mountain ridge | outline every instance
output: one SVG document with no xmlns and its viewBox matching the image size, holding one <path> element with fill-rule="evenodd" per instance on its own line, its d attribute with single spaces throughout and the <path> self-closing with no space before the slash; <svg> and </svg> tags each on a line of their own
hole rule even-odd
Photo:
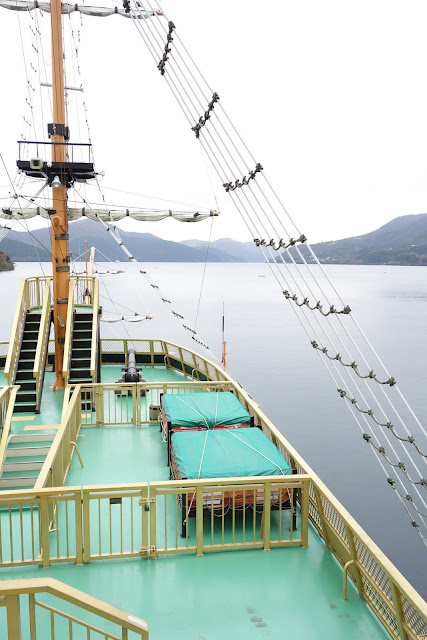
<svg viewBox="0 0 427 640">
<path fill-rule="evenodd" d="M 326 264 L 370 264 L 427 265 L 427 213 L 397 217 L 374 231 L 361 235 L 318 243 L 311 245 L 320 262 Z M 227 237 L 210 242 L 192 239 L 180 242 L 165 240 L 149 233 L 139 233 L 120 230 L 120 234 L 125 244 L 137 260 L 148 262 L 240 262 L 264 262 L 263 255 L 252 241 L 240 242 Z M 50 261 L 50 230 L 46 228 L 32 230 L 31 235 L 20 231 L 11 230 L 1 244 L 1 251 L 8 254 L 13 261 Z M 112 260 L 124 261 L 123 252 L 109 234 L 100 234 L 99 223 L 86 219 L 70 223 L 70 251 L 75 260 L 80 259 L 84 251 L 84 241 Z M 302 244 L 297 247 L 309 263 L 314 261 L 306 246 Z M 291 252 L 296 262 L 301 261 L 294 247 Z M 286 252 L 282 255 L 286 261 L 291 261 Z"/>
</svg>

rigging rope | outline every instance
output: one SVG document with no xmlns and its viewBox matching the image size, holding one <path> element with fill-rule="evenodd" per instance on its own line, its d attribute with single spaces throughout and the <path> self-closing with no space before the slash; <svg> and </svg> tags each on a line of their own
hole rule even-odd
<svg viewBox="0 0 427 640">
<path fill-rule="evenodd" d="M 240 177 L 250 175 L 256 161 L 224 110 L 223 104 L 218 100 L 217 108 L 208 111 L 209 127 L 201 126 L 195 132 L 216 173 L 230 196 L 255 242 L 259 247 L 282 291 L 288 293 L 288 301 L 305 329 L 311 345 L 315 341 L 317 351 L 328 371 L 342 377 L 337 367 L 341 367 L 348 381 L 335 387 L 343 387 L 352 398 L 355 394 L 351 390 L 362 396 L 356 380 L 361 380 L 365 390 L 373 399 L 386 423 L 391 421 L 386 414 L 387 408 L 394 414 L 409 436 L 400 445 L 412 444 L 407 426 L 396 403 L 403 404 L 402 410 L 410 414 L 406 419 L 413 420 L 425 438 L 426 432 L 396 385 L 395 379 L 391 376 L 354 318 L 349 307 L 345 305 L 307 241 L 281 202 L 263 170 L 249 179 Z M 214 93 L 180 40 L 178 33 L 174 29 L 173 55 L 169 56 L 163 75 L 191 128 L 199 121 L 199 114 Z M 153 59 L 157 62 L 163 51 L 162 34 L 168 33 L 163 19 L 156 17 L 149 21 L 134 23 Z M 350 324 L 385 373 L 386 387 L 381 381 L 383 376 L 368 362 L 355 338 L 350 331 Z M 314 266 L 310 267 L 297 242 L 303 243 Z M 316 278 L 317 269 L 330 289 L 329 294 Z M 321 312 L 313 315 L 314 322 L 323 339 L 318 336 L 308 315 L 314 311 Z M 297 233 L 289 233 L 281 212 Z M 352 366 L 348 366 L 339 353 L 345 353 Z M 351 353 L 353 348 L 361 359 L 361 365 Z M 360 373 L 362 363 L 369 373 L 365 376 Z M 308 289 L 309 297 L 301 290 L 301 283 Z M 373 416 L 363 414 L 363 421 L 372 420 Z M 294 284 L 294 292 L 287 282 L 287 276 Z M 279 237 L 279 243 L 263 239 Z M 308 302 L 310 298 L 318 301 L 314 306 Z M 285 250 L 275 257 L 272 251 Z M 404 446 L 408 459 L 414 464 L 408 451 Z M 338 349 L 334 344 L 335 339 L 342 346 Z M 339 357 L 330 357 L 330 352 L 336 353 Z M 264 247 L 269 252 L 269 259 L 264 252 Z M 146 7 L 153 9 L 149 0 Z M 299 272 L 300 282 L 294 277 Z M 320 291 L 320 296 L 315 294 L 314 289 Z M 134 11 L 130 2 L 130 15 Z M 330 296 L 338 300 L 339 306 Z M 285 236 L 290 241 L 282 241 Z M 342 311 L 336 312 L 341 305 Z M 359 423 L 352 409 L 352 414 Z"/>
</svg>

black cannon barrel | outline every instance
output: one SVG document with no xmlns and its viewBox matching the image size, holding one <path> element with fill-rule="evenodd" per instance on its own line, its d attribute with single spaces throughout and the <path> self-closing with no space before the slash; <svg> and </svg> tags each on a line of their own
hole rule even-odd
<svg viewBox="0 0 427 640">
<path fill-rule="evenodd" d="M 128 349 L 128 362 L 127 371 L 125 377 L 125 382 L 139 382 L 139 375 L 137 371 L 136 364 L 136 353 L 134 348 Z"/>
</svg>

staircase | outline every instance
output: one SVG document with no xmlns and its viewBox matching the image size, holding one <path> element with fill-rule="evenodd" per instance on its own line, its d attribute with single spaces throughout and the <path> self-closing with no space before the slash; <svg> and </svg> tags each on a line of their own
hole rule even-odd
<svg viewBox="0 0 427 640">
<path fill-rule="evenodd" d="M 91 361 L 92 334 L 93 328 L 93 315 L 92 311 L 88 312 L 75 310 L 74 314 L 73 331 L 71 346 L 70 371 L 68 380 L 68 384 L 73 385 L 93 382 L 90 369 Z M 91 393 L 83 391 L 81 395 L 82 399 L 82 411 L 88 411 L 91 407 Z"/>
<path fill-rule="evenodd" d="M 14 407 L 14 413 L 22 412 L 33 413 L 36 411 L 37 398 L 36 381 L 33 377 L 33 372 L 41 317 L 41 313 L 37 312 L 26 312 L 22 341 L 18 359 L 15 382 L 21 386 Z"/>
<path fill-rule="evenodd" d="M 0 475 L 0 490 L 28 489 L 33 488 L 55 436 L 53 433 L 46 434 L 11 434 L 6 448 L 4 462 Z"/>
<path fill-rule="evenodd" d="M 68 382 L 71 385 L 86 383 L 91 383 L 92 379 L 90 370 L 91 358 L 92 334 L 92 327 L 93 317 L 92 312 L 80 312 L 76 311 L 74 315 L 72 343 L 71 344 L 71 357 L 70 370 Z"/>
</svg>

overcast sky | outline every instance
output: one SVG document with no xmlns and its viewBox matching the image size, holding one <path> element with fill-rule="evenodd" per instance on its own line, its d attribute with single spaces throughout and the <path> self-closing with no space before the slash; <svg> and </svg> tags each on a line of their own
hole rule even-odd
<svg viewBox="0 0 427 640">
<path fill-rule="evenodd" d="M 162 7 L 210 84 L 220 95 L 222 104 L 310 243 L 367 233 L 397 216 L 427 212 L 427 94 L 425 75 L 427 56 L 427 2 L 378 0 L 351 2 L 340 0 L 271 0 L 267 4 L 250 0 L 164 0 Z M 74 36 L 81 29 L 79 56 L 97 170 L 107 172 L 102 184 L 106 201 L 113 205 L 172 206 L 174 202 L 216 208 L 216 197 L 221 213 L 213 228 L 213 236 L 251 240 L 217 178 L 207 168 L 201 149 L 131 21 L 114 16 L 107 18 L 86 17 L 73 19 Z M 22 50 L 32 77 L 30 63 L 49 75 L 51 71 L 47 42 L 44 61 L 33 51 L 30 27 L 36 25 L 27 15 L 0 9 L 1 98 L 0 102 L 1 152 L 14 177 L 18 138 L 26 126 L 22 116 L 28 117 L 26 78 Z M 132 223 L 132 228 L 172 239 L 209 238 L 210 221 L 189 226 L 172 220 L 155 224 Z M 83 111 L 80 126 L 70 120 L 73 140 L 86 141 Z M 7 196 L 10 189 L 6 172 L 0 163 L 0 196 Z M 67 84 L 80 84 L 76 66 L 67 61 Z M 100 193 L 93 187 L 85 191 L 91 202 L 100 202 Z M 81 103 L 81 96 L 70 92 L 70 112 Z M 47 98 L 50 90 L 43 88 L 46 121 L 50 121 Z M 41 30 L 49 24 L 47 14 L 37 20 Z M 70 21 L 65 19 L 65 36 L 71 35 Z M 25 186 L 27 195 L 38 189 L 36 185 Z M 113 189 L 143 194 L 131 197 Z M 25 134 L 46 137 L 42 130 Z"/>
</svg>

